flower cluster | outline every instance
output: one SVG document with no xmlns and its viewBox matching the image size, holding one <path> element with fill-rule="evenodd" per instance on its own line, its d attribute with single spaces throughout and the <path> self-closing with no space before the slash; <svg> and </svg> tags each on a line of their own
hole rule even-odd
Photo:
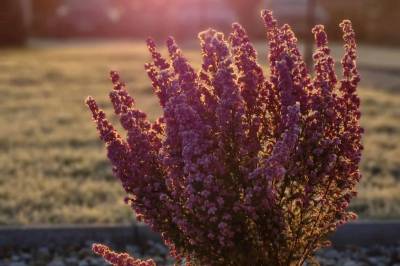
<svg viewBox="0 0 400 266">
<path fill-rule="evenodd" d="M 335 64 L 330 52 L 324 26 L 318 25 L 312 30 L 316 43 L 314 76 L 307 69 L 299 51 L 296 37 L 288 25 L 279 26 L 269 10 L 262 12 L 269 48 L 269 77 L 257 62 L 257 54 L 243 28 L 237 23 L 233 24 L 233 31 L 227 39 L 222 33 L 210 29 L 199 34 L 202 53 L 202 66 L 198 72 L 192 68 L 172 37 L 167 40 L 169 59 L 165 59 L 158 51 L 152 39 L 147 41 L 152 60 L 145 67 L 163 111 L 163 116 L 153 122 L 147 120 L 146 115 L 135 107 L 134 99 L 127 93 L 126 87 L 116 72 L 110 72 L 114 87 L 110 95 L 115 112 L 128 136 L 123 139 L 108 121 L 93 99 L 89 97 L 87 101 L 102 140 L 106 143 L 108 153 L 115 175 L 121 182 L 128 195 L 126 202 L 132 206 L 138 220 L 146 223 L 155 231 L 159 232 L 179 264 L 192 265 L 300 265 L 312 256 L 315 250 L 328 244 L 327 237 L 338 226 L 357 217 L 347 210 L 350 199 L 356 195 L 355 186 L 361 178 L 358 167 L 361 154 L 360 101 L 355 92 L 359 79 L 356 65 L 356 48 L 354 32 L 350 21 L 343 21 L 340 25 L 344 33 L 345 53 L 342 61 L 343 77 L 340 81 L 335 73 Z M 128 265 L 126 256 L 113 253 L 101 246 L 95 246 L 94 250 L 116 265 Z"/>
<path fill-rule="evenodd" d="M 147 261 L 132 258 L 126 253 L 117 253 L 110 250 L 107 246 L 99 244 L 94 244 L 92 248 L 94 253 L 103 257 L 104 259 L 105 260 L 113 265 L 120 266 L 155 266 L 155 265 L 154 261 L 150 260 L 145 260 Z"/>
</svg>

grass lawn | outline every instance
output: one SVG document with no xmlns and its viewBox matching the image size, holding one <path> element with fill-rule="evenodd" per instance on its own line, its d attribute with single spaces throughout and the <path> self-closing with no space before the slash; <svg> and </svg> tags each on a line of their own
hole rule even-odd
<svg viewBox="0 0 400 266">
<path fill-rule="evenodd" d="M 124 192 L 112 175 L 102 143 L 98 139 L 94 124 L 90 120 L 90 115 L 83 102 L 87 95 L 93 95 L 111 116 L 111 106 L 107 97 L 111 87 L 108 77 L 108 70 L 115 69 L 120 71 L 139 107 L 147 112 L 152 120 L 160 114 L 157 100 L 153 94 L 143 64 L 149 60 L 144 43 L 131 41 L 101 42 L 86 42 L 54 43 L 40 42 L 23 49 L 0 50 L 0 224 L 79 223 L 105 223 L 128 222 L 133 219 L 130 209 L 123 202 Z M 363 218 L 400 218 L 400 89 L 394 75 L 388 86 L 384 81 L 376 85 L 377 78 L 370 78 L 370 82 L 364 82 L 359 91 L 362 101 L 362 123 L 366 130 L 364 141 L 365 149 L 362 167 L 364 178 L 359 188 L 360 194 L 352 206 Z M 183 51 L 195 65 L 199 65 L 199 50 L 188 47 Z M 365 72 L 364 76 L 373 77 L 373 73 Z"/>
</svg>

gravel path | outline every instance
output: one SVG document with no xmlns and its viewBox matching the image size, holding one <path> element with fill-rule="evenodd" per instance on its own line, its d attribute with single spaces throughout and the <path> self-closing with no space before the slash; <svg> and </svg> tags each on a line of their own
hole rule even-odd
<svg viewBox="0 0 400 266">
<path fill-rule="evenodd" d="M 91 242 L 87 242 L 84 246 L 71 246 L 63 248 L 56 248 L 49 246 L 43 246 L 36 249 L 25 249 L 17 250 L 13 249 L 5 250 L 0 250 L 0 266 L 51 266 L 104 266 L 109 264 L 104 262 L 103 259 L 96 255 L 91 250 Z M 137 258 L 153 258 L 157 263 L 157 265 L 173 265 L 173 260 L 168 255 L 168 250 L 163 244 L 148 241 L 146 247 L 141 247 L 133 245 L 128 245 L 120 250 L 130 254 Z"/>
<path fill-rule="evenodd" d="M 317 258 L 321 266 L 400 266 L 400 244 L 395 246 L 373 246 L 368 248 L 355 246 L 346 248 L 347 249 L 338 250 L 331 248 L 325 249 L 317 253 Z"/>
<path fill-rule="evenodd" d="M 0 251 L 0 266 L 41 266 L 45 265 L 50 266 L 101 266 L 109 265 L 100 258 L 93 254 L 90 248 L 92 244 L 88 242 L 83 246 L 71 246 L 63 249 L 46 246 L 31 250 L 13 250 L 9 249 Z M 397 246 L 376 246 L 365 248 L 355 246 L 340 250 L 329 248 L 319 252 L 316 257 L 321 266 L 400 266 L 400 242 Z M 153 242 L 148 242 L 145 247 L 141 247 L 133 245 L 126 246 L 123 250 L 136 257 L 141 258 L 153 258 L 157 263 L 157 265 L 173 265 L 173 260 L 168 255 L 168 251 L 163 245 Z M 318 265 L 318 263 L 308 264 L 309 265 Z"/>
</svg>

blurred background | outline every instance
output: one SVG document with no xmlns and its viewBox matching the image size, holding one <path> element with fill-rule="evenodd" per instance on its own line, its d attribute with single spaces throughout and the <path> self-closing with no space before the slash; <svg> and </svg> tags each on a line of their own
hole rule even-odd
<svg viewBox="0 0 400 266">
<path fill-rule="evenodd" d="M 276 16 L 283 22 L 289 22 L 297 31 L 303 34 L 308 33 L 306 24 L 310 22 L 310 15 L 314 16 L 311 20 L 319 23 L 323 22 L 331 33 L 331 37 L 338 38 L 337 24 L 344 18 L 350 18 L 357 29 L 358 39 L 363 42 L 393 45 L 400 44 L 400 35 L 395 27 L 400 9 L 400 2 L 396 0 L 354 0 L 350 1 L 340 0 L 335 1 L 323 0 L 178 0 L 90 0 L 83 1 L 74 0 L 3 0 L 0 14 L 1 32 L 1 42 L 10 44 L 21 43 L 30 37 L 69 38 L 86 37 L 100 37 L 104 38 L 117 37 L 145 37 L 151 35 L 158 38 L 162 38 L 170 34 L 178 38 L 191 38 L 199 31 L 211 25 L 225 31 L 235 19 L 245 26 L 252 35 L 259 37 L 263 35 L 263 28 L 258 18 L 259 10 L 266 7 L 274 10 Z"/>
<path fill-rule="evenodd" d="M 120 185 L 112 176 L 103 145 L 98 139 L 95 127 L 83 102 L 87 95 L 93 95 L 112 118 L 112 111 L 107 96 L 111 86 L 108 80 L 109 69 L 119 70 L 127 83 L 140 108 L 146 111 L 153 120 L 160 114 L 157 100 L 152 94 L 151 84 L 142 66 L 149 60 L 144 40 L 148 36 L 153 36 L 162 47 L 167 36 L 172 35 L 177 38 L 185 54 L 197 68 L 200 64 L 200 52 L 196 34 L 210 26 L 229 34 L 231 22 L 238 21 L 246 27 L 259 53 L 259 61 L 266 66 L 267 53 L 263 25 L 258 13 L 263 8 L 272 9 L 281 23 L 289 23 L 294 27 L 307 59 L 310 54 L 311 25 L 319 23 L 325 24 L 331 43 L 332 52 L 338 63 L 343 52 L 338 23 L 347 17 L 353 21 L 359 44 L 359 68 L 363 77 L 359 91 L 362 101 L 362 123 L 366 131 L 364 139 L 365 150 L 361 167 L 364 177 L 359 187 L 359 196 L 350 206 L 364 219 L 400 219 L 400 28 L 398 20 L 400 1 L 394 0 L 188 0 L 2 0 L 0 13 L 0 225 L 67 223 L 124 223 L 134 221 L 130 208 L 123 203 L 124 194 Z"/>
</svg>

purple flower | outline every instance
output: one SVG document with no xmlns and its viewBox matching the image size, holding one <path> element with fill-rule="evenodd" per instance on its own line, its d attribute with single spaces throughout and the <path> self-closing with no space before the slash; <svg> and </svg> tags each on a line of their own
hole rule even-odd
<svg viewBox="0 0 400 266">
<path fill-rule="evenodd" d="M 134 99 L 129 95 L 117 72 L 111 72 L 112 90 L 109 96 L 122 127 L 127 131 L 126 139 L 122 138 L 108 121 L 93 99 L 89 97 L 87 101 L 101 138 L 105 142 L 115 175 L 121 182 L 128 195 L 125 200 L 134 210 L 138 220 L 143 221 L 160 234 L 178 262 L 186 261 L 186 265 L 288 265 L 294 263 L 300 265 L 320 247 L 326 244 L 323 240 L 340 225 L 357 217 L 347 210 L 351 198 L 356 195 L 355 186 L 361 177 L 358 166 L 362 152 L 359 101 L 355 91 L 360 79 L 356 66 L 356 48 L 354 31 L 349 20 L 339 24 L 344 32 L 345 54 L 342 60 L 343 78 L 338 82 L 324 29 L 320 24 L 314 27 L 313 32 L 317 48 L 314 54 L 314 77 L 308 71 L 297 46 L 297 40 L 289 25 L 279 26 L 270 11 L 262 11 L 269 46 L 270 72 L 268 76 L 257 62 L 257 54 L 244 29 L 237 23 L 232 25 L 233 30 L 227 41 L 222 33 L 209 29 L 199 34 L 202 57 L 201 71 L 195 72 L 172 37 L 167 39 L 168 60 L 157 51 L 154 40 L 148 39 L 147 44 L 152 60 L 145 67 L 163 111 L 163 116 L 151 123 L 144 113 L 136 108 Z M 153 265 L 149 262 L 138 261 L 123 254 L 113 253 L 104 246 L 96 246 L 93 250 L 115 265 Z"/>
</svg>

